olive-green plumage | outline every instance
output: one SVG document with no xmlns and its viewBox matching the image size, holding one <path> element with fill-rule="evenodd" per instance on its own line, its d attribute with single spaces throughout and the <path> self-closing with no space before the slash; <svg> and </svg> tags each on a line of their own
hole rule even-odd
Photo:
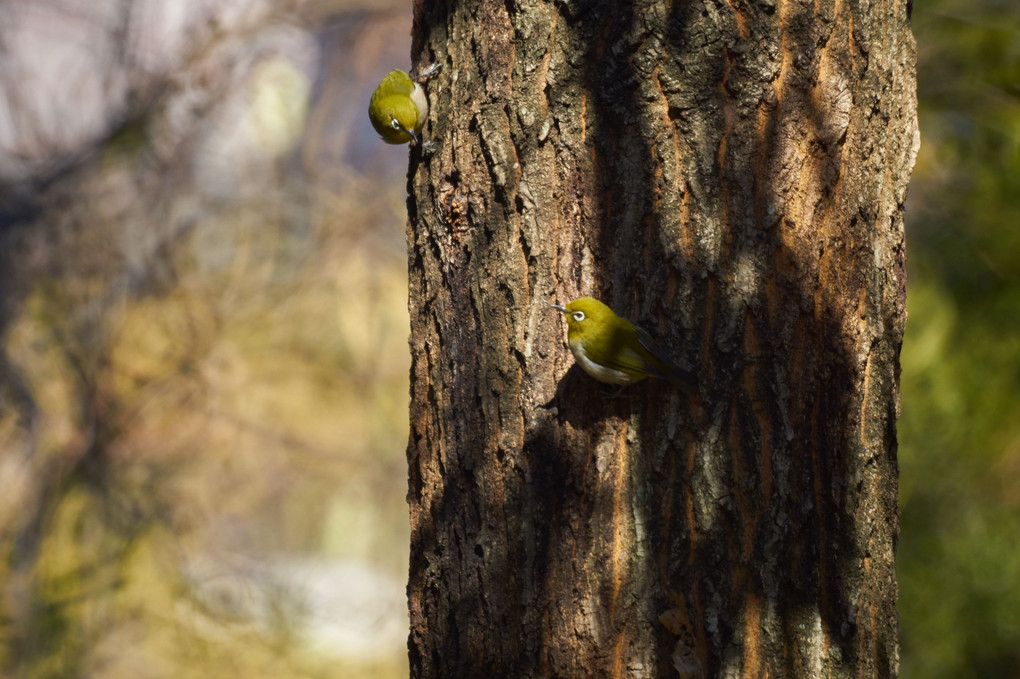
<svg viewBox="0 0 1020 679">
<path fill-rule="evenodd" d="M 674 365 L 645 331 L 615 314 L 608 306 L 593 298 L 583 297 L 572 301 L 565 306 L 552 305 L 565 315 L 568 323 L 568 345 L 578 364 L 591 376 L 603 382 L 621 385 L 630 384 L 649 377 L 661 378 L 688 390 L 697 390 L 697 379 L 695 375 Z"/>
<path fill-rule="evenodd" d="M 384 77 L 372 95 L 369 108 L 369 115 L 373 126 L 385 141 L 391 144 L 418 143 L 424 121 L 428 112 L 428 103 L 422 86 L 403 70 L 393 70 Z"/>
</svg>

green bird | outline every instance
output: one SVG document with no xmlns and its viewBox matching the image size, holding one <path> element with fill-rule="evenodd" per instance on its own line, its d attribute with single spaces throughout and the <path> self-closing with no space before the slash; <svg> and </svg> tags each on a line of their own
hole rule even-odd
<svg viewBox="0 0 1020 679">
<path fill-rule="evenodd" d="M 401 70 L 393 70 L 384 77 L 372 95 L 369 108 L 369 116 L 373 126 L 385 142 L 392 144 L 419 144 L 422 127 L 428 112 L 428 102 L 421 82 L 435 71 L 437 66 L 433 65 L 417 79 L 412 78 L 409 74 Z"/>
<path fill-rule="evenodd" d="M 690 392 L 696 392 L 698 381 L 694 374 L 675 365 L 655 343 L 647 332 L 614 313 L 607 305 L 591 297 L 583 297 L 572 301 L 565 306 L 557 305 L 551 306 L 565 315 L 568 323 L 568 345 L 578 364 L 595 379 L 609 384 L 626 385 L 651 377 L 664 379 Z"/>
</svg>

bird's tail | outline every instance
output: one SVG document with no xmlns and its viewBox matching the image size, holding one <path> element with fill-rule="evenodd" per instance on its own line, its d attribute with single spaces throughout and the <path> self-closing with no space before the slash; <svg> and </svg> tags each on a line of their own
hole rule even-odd
<svg viewBox="0 0 1020 679">
<path fill-rule="evenodd" d="M 671 363 L 667 364 L 668 372 L 664 376 L 672 385 L 681 389 L 690 394 L 697 394 L 699 383 L 697 376 L 692 372 L 677 366 Z"/>
</svg>

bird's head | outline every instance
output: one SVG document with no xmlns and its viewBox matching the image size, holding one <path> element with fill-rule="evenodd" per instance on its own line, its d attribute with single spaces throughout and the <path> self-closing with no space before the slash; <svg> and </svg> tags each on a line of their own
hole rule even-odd
<svg viewBox="0 0 1020 679">
<path fill-rule="evenodd" d="M 379 132 L 387 142 L 394 143 L 404 143 L 411 142 L 417 144 L 419 139 L 417 131 L 420 127 L 417 107 L 409 97 L 398 96 L 387 99 L 382 115 L 386 130 Z"/>
<path fill-rule="evenodd" d="M 617 317 L 615 313 L 606 305 L 592 297 L 582 297 L 569 302 L 566 306 L 558 305 L 552 306 L 565 315 L 568 323 L 568 337 L 573 340 L 596 334 L 612 324 Z"/>
</svg>

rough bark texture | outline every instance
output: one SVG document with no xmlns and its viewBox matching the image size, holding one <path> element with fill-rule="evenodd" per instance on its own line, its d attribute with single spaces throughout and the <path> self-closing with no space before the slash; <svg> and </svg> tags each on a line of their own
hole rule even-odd
<svg viewBox="0 0 1020 679">
<path fill-rule="evenodd" d="M 894 558 L 897 523 L 896 415 L 898 404 L 898 357 L 905 318 L 903 200 L 917 143 L 913 45 L 906 2 L 757 0 L 497 3 L 467 0 L 416 5 L 413 54 L 419 68 L 437 61 L 443 68 L 427 86 L 432 107 L 426 131 L 436 150 L 410 158 L 409 247 L 412 373 L 409 459 L 411 668 L 413 677 L 893 677 L 899 669 Z M 573 367 L 562 318 L 548 307 L 590 293 L 646 328 L 704 383 L 700 396 L 691 398 L 649 380 L 616 395 Z"/>
</svg>

